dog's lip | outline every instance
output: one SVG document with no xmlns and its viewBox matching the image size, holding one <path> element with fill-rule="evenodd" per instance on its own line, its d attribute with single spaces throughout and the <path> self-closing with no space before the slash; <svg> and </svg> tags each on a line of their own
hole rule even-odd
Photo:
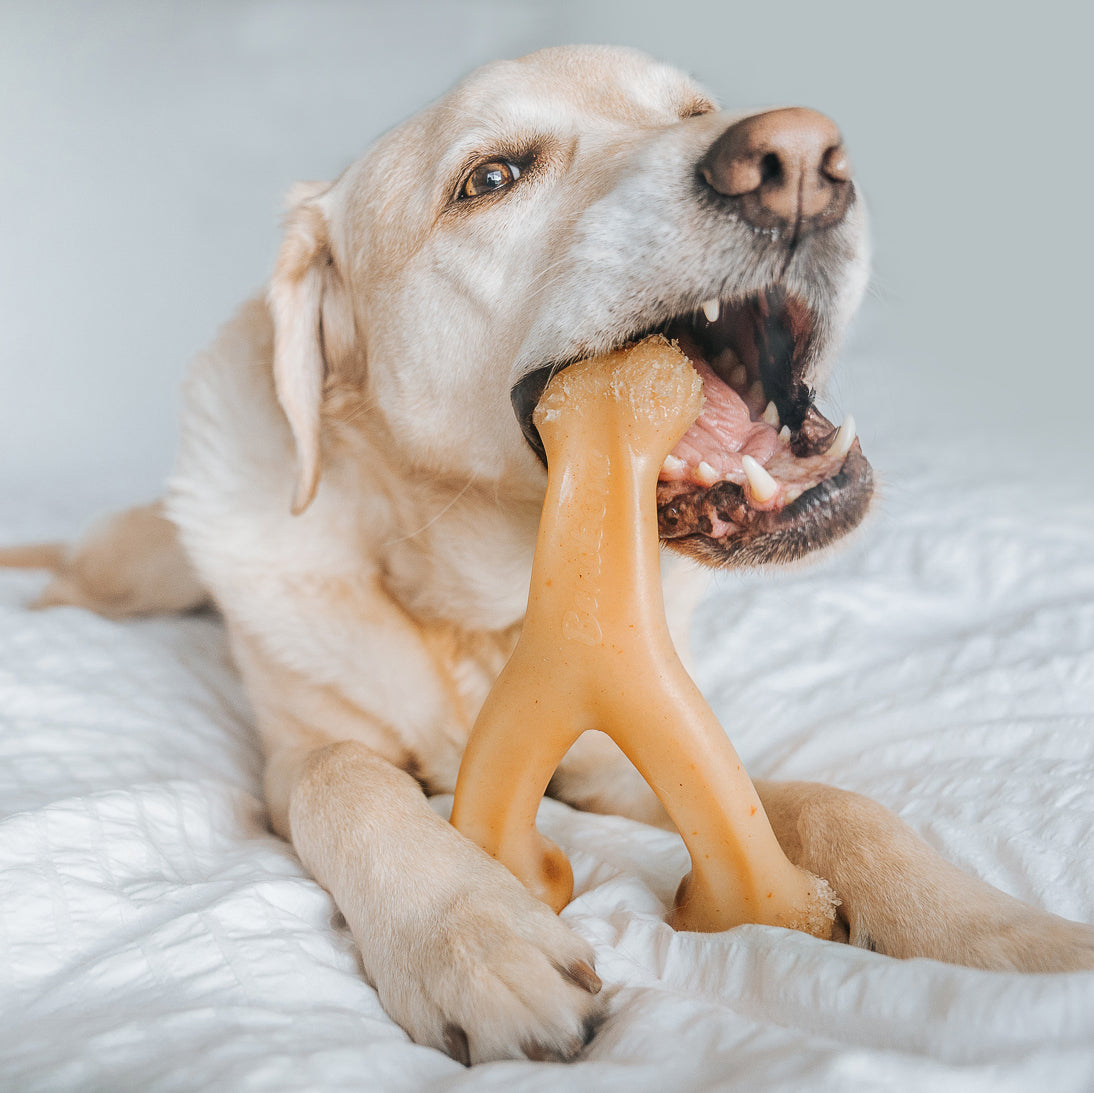
<svg viewBox="0 0 1094 1093">
<path fill-rule="evenodd" d="M 745 565 L 793 559 L 836 540 L 859 523 L 868 508 L 873 489 L 873 474 L 849 421 L 838 430 L 817 409 L 805 375 L 816 324 L 805 303 L 777 288 L 736 300 L 708 299 L 701 307 L 620 341 L 622 345 L 658 331 L 677 341 L 703 376 L 707 405 L 697 423 L 665 463 L 658 486 L 659 531 L 666 545 L 715 565 Z M 511 399 L 525 438 L 545 466 L 546 458 L 531 416 L 551 376 L 588 353 L 528 372 L 511 390 Z M 747 444 L 739 435 L 722 438 L 728 445 L 710 456 L 717 467 L 696 459 L 696 438 L 719 441 L 717 429 L 701 429 L 706 415 L 717 419 L 716 406 L 723 405 L 751 437 Z M 749 450 L 760 458 L 749 465 Z M 731 370 L 739 374 L 731 388 Z M 687 465 L 675 453 L 691 457 Z"/>
<path fill-rule="evenodd" d="M 658 521 L 660 538 L 672 548 L 717 566 L 746 566 L 795 560 L 814 550 L 829 545 L 856 527 L 867 513 L 873 494 L 873 472 L 856 436 L 843 458 L 815 483 L 778 507 L 766 509 L 751 504 L 747 486 L 724 480 L 707 487 L 658 482 Z M 801 429 L 800 444 L 822 458 L 838 430 L 815 407 L 809 407 Z"/>
</svg>

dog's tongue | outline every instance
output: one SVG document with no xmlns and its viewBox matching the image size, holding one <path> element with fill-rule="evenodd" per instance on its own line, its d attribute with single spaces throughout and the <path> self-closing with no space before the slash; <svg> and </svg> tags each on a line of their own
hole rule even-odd
<svg viewBox="0 0 1094 1093">
<path fill-rule="evenodd" d="M 707 486 L 718 480 L 745 481 L 742 456 L 750 455 L 763 465 L 772 457 L 778 443 L 778 431 L 763 421 L 750 420 L 749 393 L 742 396 L 721 380 L 704 359 L 688 353 L 703 383 L 704 406 L 699 418 L 674 449 L 661 472 L 660 482 L 692 482 Z M 757 415 L 764 407 L 759 406 L 751 409 Z"/>
</svg>

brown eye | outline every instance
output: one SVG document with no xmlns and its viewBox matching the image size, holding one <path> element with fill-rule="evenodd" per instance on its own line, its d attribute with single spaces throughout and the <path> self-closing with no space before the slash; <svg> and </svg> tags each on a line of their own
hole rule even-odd
<svg viewBox="0 0 1094 1093">
<path fill-rule="evenodd" d="M 464 183 L 460 193 L 460 198 L 475 197 L 501 189 L 513 183 L 520 175 L 520 169 L 513 163 L 502 161 L 490 161 L 477 166 Z"/>
</svg>

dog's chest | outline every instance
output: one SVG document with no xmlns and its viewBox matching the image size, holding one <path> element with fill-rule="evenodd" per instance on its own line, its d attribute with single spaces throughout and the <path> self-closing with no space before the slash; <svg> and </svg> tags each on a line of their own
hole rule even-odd
<svg viewBox="0 0 1094 1093">
<path fill-rule="evenodd" d="M 501 630 L 468 630 L 449 623 L 430 623 L 423 628 L 423 639 L 437 677 L 446 694 L 453 716 L 451 725 L 446 728 L 446 734 L 455 739 L 461 752 L 479 711 L 491 687 L 511 654 L 520 631 L 520 622 Z M 456 771 L 443 774 L 440 780 L 448 781 L 446 775 L 450 773 L 453 787 Z"/>
</svg>

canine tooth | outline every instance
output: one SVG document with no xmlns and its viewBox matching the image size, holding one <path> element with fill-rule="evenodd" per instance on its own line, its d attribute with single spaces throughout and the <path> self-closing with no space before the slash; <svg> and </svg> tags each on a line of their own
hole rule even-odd
<svg viewBox="0 0 1094 1093">
<path fill-rule="evenodd" d="M 791 436 L 791 431 L 789 426 L 783 425 L 778 435 L 780 440 L 785 443 L 789 443 Z"/>
<path fill-rule="evenodd" d="M 709 487 L 715 484 L 719 479 L 718 473 L 710 464 L 705 461 L 701 461 L 696 468 L 695 476 L 702 486 Z"/>
<path fill-rule="evenodd" d="M 686 466 L 686 462 L 682 459 L 671 454 L 665 457 L 662 466 L 662 470 L 671 475 L 676 475 L 682 472 Z"/>
<path fill-rule="evenodd" d="M 827 451 L 827 455 L 841 459 L 847 455 L 856 437 L 856 429 L 853 415 L 847 414 L 836 432 L 835 436 Z"/>
<path fill-rule="evenodd" d="M 720 303 L 718 299 L 713 298 L 703 302 L 701 306 L 708 323 L 712 323 L 716 322 L 720 314 Z"/>
<path fill-rule="evenodd" d="M 780 421 L 778 411 L 773 401 L 769 401 L 762 415 L 762 420 L 766 423 L 777 429 L 780 427 Z"/>
<path fill-rule="evenodd" d="M 738 390 L 743 390 L 747 382 L 748 375 L 746 367 L 742 364 L 738 364 L 730 374 L 730 382 L 733 387 Z"/>
<path fill-rule="evenodd" d="M 762 382 L 758 380 L 749 388 L 748 395 L 749 399 L 756 403 L 763 403 L 764 399 L 764 391 Z"/>
<path fill-rule="evenodd" d="M 742 458 L 743 468 L 748 481 L 749 488 L 755 500 L 762 504 L 772 499 L 778 491 L 778 483 L 754 457 L 745 454 Z"/>
<path fill-rule="evenodd" d="M 788 505 L 799 498 L 804 491 L 804 486 L 790 486 L 786 488 L 784 495 L 784 502 Z"/>
</svg>

